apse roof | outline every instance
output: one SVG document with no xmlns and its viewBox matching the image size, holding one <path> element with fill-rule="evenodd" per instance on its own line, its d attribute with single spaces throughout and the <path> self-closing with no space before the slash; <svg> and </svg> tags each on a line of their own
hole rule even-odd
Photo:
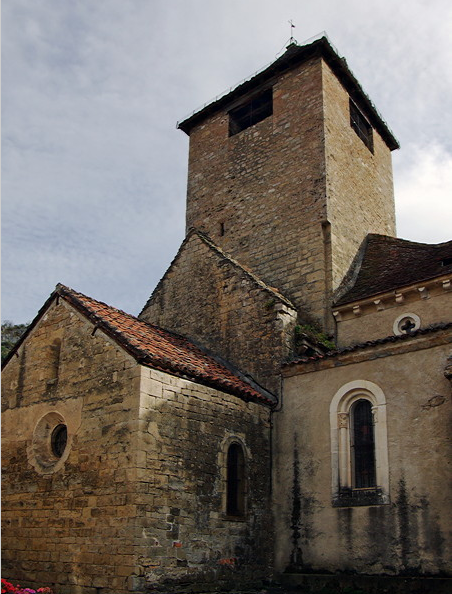
<svg viewBox="0 0 452 594">
<path fill-rule="evenodd" d="M 363 351 L 384 345 L 399 344 L 404 342 L 408 343 L 416 339 L 442 332 L 449 331 L 452 327 L 452 322 L 440 322 L 428 326 L 424 328 L 420 328 L 405 334 L 388 336 L 377 339 L 354 344 L 346 347 L 342 347 L 321 353 L 315 353 L 309 356 L 303 355 L 295 358 L 283 364 L 283 369 L 287 369 L 299 364 L 304 364 L 321 361 L 329 359 L 334 359 L 346 354 Z"/>
<path fill-rule="evenodd" d="M 431 244 L 419 243 L 378 234 L 369 234 L 362 244 L 348 273 L 336 292 L 335 305 L 337 306 L 364 299 L 381 293 L 385 293 L 434 278 L 452 273 L 452 241 L 438 244 Z"/>
</svg>

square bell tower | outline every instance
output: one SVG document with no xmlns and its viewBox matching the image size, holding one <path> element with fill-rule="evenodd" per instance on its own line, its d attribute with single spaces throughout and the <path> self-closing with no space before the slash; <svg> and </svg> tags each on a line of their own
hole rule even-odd
<svg viewBox="0 0 452 594">
<path fill-rule="evenodd" d="M 397 141 L 368 98 L 342 58 L 338 55 L 326 37 L 304 46 L 290 44 L 285 53 L 268 67 L 231 91 L 178 124 L 190 137 L 186 223 L 187 229 L 196 228 L 207 234 L 226 252 L 292 301 L 306 320 L 314 321 L 326 330 L 331 329 L 331 296 L 347 271 L 360 244 L 368 233 L 395 235 L 395 221 L 391 151 L 399 147 Z"/>
</svg>

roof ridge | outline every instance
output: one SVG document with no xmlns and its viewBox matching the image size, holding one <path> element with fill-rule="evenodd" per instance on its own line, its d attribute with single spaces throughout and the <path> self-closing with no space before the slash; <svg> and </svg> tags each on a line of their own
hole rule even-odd
<svg viewBox="0 0 452 594">
<path fill-rule="evenodd" d="M 258 276 L 250 269 L 228 254 L 209 237 L 206 233 L 201 231 L 198 229 L 191 229 L 192 233 L 196 233 L 206 244 L 217 252 L 223 257 L 236 267 L 238 268 L 248 276 L 262 288 L 272 293 L 272 295 L 289 305 L 292 309 L 297 310 L 293 303 L 276 288 L 269 285 Z"/>
<path fill-rule="evenodd" d="M 232 265 L 246 275 L 263 289 L 271 293 L 271 295 L 291 308 L 296 311 L 295 305 L 277 289 L 268 285 L 253 272 L 227 253 L 211 239 L 209 235 L 197 228 L 189 228 L 185 237 L 181 244 L 177 253 L 147 301 L 138 315 L 138 318 L 144 312 L 162 285 L 169 272 L 181 255 L 183 249 L 190 239 L 194 236 L 198 237 L 207 247 L 217 253 L 220 257 L 225 259 Z"/>
<path fill-rule="evenodd" d="M 419 242 L 404 238 L 382 234 L 374 233 L 370 233 L 366 236 L 372 239 L 378 239 L 383 240 L 388 242 L 399 243 L 404 243 L 407 247 L 412 246 L 416 248 L 425 246 L 427 248 L 440 248 L 452 243 L 452 240 L 436 243 Z"/>
<path fill-rule="evenodd" d="M 2 367 L 7 363 L 42 317 L 53 301 L 62 298 L 78 311 L 96 327 L 103 331 L 140 364 L 151 366 L 156 369 L 206 385 L 240 397 L 273 406 L 277 401 L 277 397 L 261 386 L 252 378 L 243 374 L 229 363 L 222 360 L 188 338 L 150 323 L 124 311 L 88 296 L 60 283 L 48 298 L 27 330 L 9 354 Z"/>
<path fill-rule="evenodd" d="M 326 61 L 353 99 L 364 105 L 371 124 L 377 129 L 390 150 L 399 149 L 399 144 L 392 131 L 375 106 L 351 70 L 345 58 L 341 57 L 328 38 L 324 35 L 318 39 L 303 45 L 291 44 L 287 47 L 285 52 L 257 73 L 251 75 L 238 84 L 195 111 L 183 120 L 176 123 L 178 128 L 189 134 L 193 126 L 200 122 L 208 115 L 222 108 L 228 107 L 232 101 L 244 96 L 249 92 L 265 84 L 301 63 L 313 58 L 321 57 Z"/>
</svg>

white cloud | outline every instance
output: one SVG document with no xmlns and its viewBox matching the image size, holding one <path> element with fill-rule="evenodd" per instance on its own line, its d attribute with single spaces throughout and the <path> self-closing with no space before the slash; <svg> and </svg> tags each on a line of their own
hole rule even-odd
<svg viewBox="0 0 452 594">
<path fill-rule="evenodd" d="M 443 146 L 434 143 L 424 146 L 410 146 L 405 149 L 411 157 L 396 180 L 395 187 L 396 206 L 398 225 L 398 235 L 403 238 L 426 243 L 438 243 L 450 240 L 452 236 L 451 228 L 452 214 L 452 153 L 446 151 Z"/>
<path fill-rule="evenodd" d="M 170 262 L 183 235 L 188 138 L 174 126 L 190 112 L 273 60 L 290 36 L 289 18 L 296 23 L 295 36 L 300 43 L 325 29 L 403 145 L 395 156 L 400 231 L 405 234 L 405 217 L 417 212 L 406 224 L 411 232 L 425 219 L 422 199 L 414 200 L 422 183 L 415 176 L 429 154 L 427 147 L 437 147 L 430 155 L 430 181 L 442 177 L 441 188 L 424 186 L 423 195 L 436 196 L 431 225 L 437 232 L 444 222 L 452 182 L 447 175 L 447 155 L 452 153 L 452 114 L 451 23 L 452 5 L 449 0 L 381 0 L 371 8 L 360 0 L 320 0 L 316 5 L 294 0 L 230 0 L 216 3 L 209 0 L 79 0 L 70 3 L 59 0 L 2 0 L 3 163 L 2 170 L 3 315 L 17 322 L 32 318 L 57 282 L 61 282 L 136 314 Z M 413 207 L 405 211 L 403 206 L 405 190 Z M 439 241 L 437 234 L 427 241 Z"/>
</svg>

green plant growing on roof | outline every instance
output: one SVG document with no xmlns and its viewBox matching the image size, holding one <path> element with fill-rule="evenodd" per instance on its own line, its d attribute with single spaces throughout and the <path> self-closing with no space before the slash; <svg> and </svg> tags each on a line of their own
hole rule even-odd
<svg viewBox="0 0 452 594">
<path fill-rule="evenodd" d="M 298 346 L 301 342 L 305 335 L 306 337 L 312 341 L 321 345 L 329 350 L 335 350 L 336 346 L 329 336 L 319 330 L 310 324 L 304 324 L 295 326 L 295 345 Z"/>
</svg>

